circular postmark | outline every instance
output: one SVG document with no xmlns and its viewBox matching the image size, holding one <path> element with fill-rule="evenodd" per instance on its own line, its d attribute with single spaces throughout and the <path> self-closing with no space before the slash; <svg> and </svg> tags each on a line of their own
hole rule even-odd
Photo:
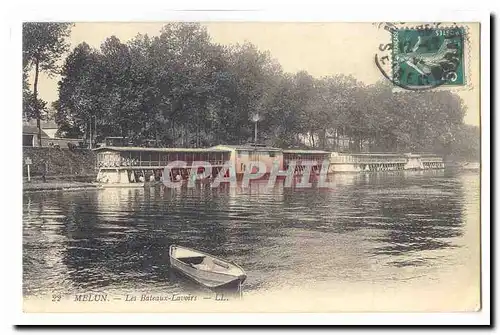
<svg viewBox="0 0 500 335">
<path fill-rule="evenodd" d="M 375 64 L 384 77 L 390 81 L 396 86 L 406 90 L 428 90 L 440 86 L 460 86 L 465 85 L 464 52 L 464 46 L 465 30 L 455 24 L 443 26 L 439 23 L 421 25 L 410 28 L 403 23 L 379 23 L 378 27 L 388 32 L 389 39 L 385 43 L 381 43 L 375 56 Z"/>
</svg>

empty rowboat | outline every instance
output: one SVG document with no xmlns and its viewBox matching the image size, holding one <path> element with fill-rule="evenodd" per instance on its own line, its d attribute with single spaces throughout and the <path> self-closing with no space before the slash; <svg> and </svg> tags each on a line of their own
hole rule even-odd
<svg viewBox="0 0 500 335">
<path fill-rule="evenodd" d="M 239 266 L 234 263 L 200 251 L 180 246 L 172 245 L 169 250 L 170 262 L 171 266 L 193 280 L 202 285 L 211 289 L 220 288 L 239 288 L 247 277 L 245 271 Z"/>
</svg>

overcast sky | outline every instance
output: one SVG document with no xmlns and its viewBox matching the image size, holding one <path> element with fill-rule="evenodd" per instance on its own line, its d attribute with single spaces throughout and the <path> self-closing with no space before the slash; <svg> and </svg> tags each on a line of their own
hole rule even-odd
<svg viewBox="0 0 500 335">
<path fill-rule="evenodd" d="M 372 84 L 380 80 L 385 80 L 374 64 L 374 57 L 380 43 L 388 43 L 388 33 L 369 23 L 256 23 L 218 22 L 205 24 L 214 42 L 224 44 L 242 43 L 248 41 L 254 44 L 261 50 L 268 50 L 273 58 L 277 59 L 285 71 L 294 72 L 305 70 L 315 77 L 339 74 L 350 74 L 367 84 Z M 105 38 L 115 34 L 123 43 L 139 34 L 158 35 L 163 23 L 75 23 L 70 37 L 71 49 L 83 41 L 94 47 L 99 47 Z M 470 58 L 468 79 L 472 82 L 471 89 L 458 91 L 468 109 L 465 118 L 466 123 L 479 125 L 479 24 L 469 24 Z M 40 97 L 50 103 L 58 98 L 57 85 L 59 77 L 49 78 L 42 74 L 39 83 Z"/>
</svg>

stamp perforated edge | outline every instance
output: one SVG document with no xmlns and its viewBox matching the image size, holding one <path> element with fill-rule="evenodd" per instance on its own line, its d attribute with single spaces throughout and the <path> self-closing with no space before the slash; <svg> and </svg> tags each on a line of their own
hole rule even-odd
<svg viewBox="0 0 500 335">
<path fill-rule="evenodd" d="M 413 30 L 419 30 L 423 26 L 428 29 L 439 29 L 462 28 L 464 31 L 463 41 L 464 41 L 463 51 L 464 53 L 463 57 L 464 65 L 463 64 L 464 72 L 464 79 L 465 83 L 462 85 L 443 85 L 434 87 L 427 89 L 422 89 L 412 90 L 403 88 L 393 84 L 393 90 L 391 91 L 399 93 L 409 92 L 413 93 L 418 92 L 443 91 L 458 92 L 465 91 L 469 91 L 473 89 L 472 81 L 471 54 L 470 27 L 465 23 L 456 24 L 446 23 L 441 23 L 437 26 L 424 23 L 422 24 L 416 23 L 412 25 L 408 24 L 402 24 L 395 27 L 398 30 L 404 29 Z M 393 60 L 393 52 L 388 53 L 389 61 L 391 65 L 387 74 L 392 80 L 394 71 Z M 394 44 L 394 35 L 396 35 L 396 40 L 398 35 L 391 32 L 388 32 L 390 36 L 390 42 Z"/>
</svg>

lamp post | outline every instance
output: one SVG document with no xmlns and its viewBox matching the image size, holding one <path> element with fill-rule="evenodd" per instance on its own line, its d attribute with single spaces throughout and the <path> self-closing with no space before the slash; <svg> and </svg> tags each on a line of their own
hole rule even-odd
<svg viewBox="0 0 500 335">
<path fill-rule="evenodd" d="M 258 113 L 257 113 L 252 116 L 252 120 L 254 123 L 254 147 L 256 147 L 257 141 L 257 124 L 260 119 L 260 117 Z"/>
</svg>

